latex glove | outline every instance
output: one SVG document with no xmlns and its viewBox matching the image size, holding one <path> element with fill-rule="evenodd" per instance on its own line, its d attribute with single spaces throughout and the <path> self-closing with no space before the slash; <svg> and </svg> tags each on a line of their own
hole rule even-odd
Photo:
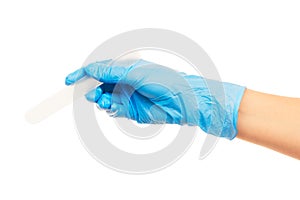
<svg viewBox="0 0 300 200">
<path fill-rule="evenodd" d="M 139 123 L 159 124 L 163 123 L 176 124 L 182 125 L 186 124 L 200 127 L 204 132 L 218 136 L 233 139 L 237 134 L 237 121 L 239 105 L 245 89 L 244 87 L 228 83 L 221 83 L 216 81 L 204 79 L 203 77 L 178 72 L 164 66 L 143 60 L 138 60 L 133 64 L 129 66 L 111 66 L 110 59 L 105 61 L 92 63 L 85 67 L 79 69 L 66 77 L 65 84 L 70 85 L 86 76 L 91 77 L 103 83 L 103 84 L 86 94 L 86 98 L 90 101 L 97 103 L 101 108 L 106 109 L 111 113 L 113 117 L 124 117 L 135 120 Z M 209 93 L 216 89 L 216 91 Z"/>
</svg>

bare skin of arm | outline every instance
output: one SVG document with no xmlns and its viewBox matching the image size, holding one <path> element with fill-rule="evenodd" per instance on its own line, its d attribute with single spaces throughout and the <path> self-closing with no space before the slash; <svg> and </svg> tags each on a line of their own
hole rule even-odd
<svg viewBox="0 0 300 200">
<path fill-rule="evenodd" d="M 284 97 L 262 93 L 247 89 L 244 95 L 239 109 L 238 124 L 238 133 L 237 137 L 244 140 L 269 148 L 300 160 L 300 98 L 294 98 Z"/>
</svg>

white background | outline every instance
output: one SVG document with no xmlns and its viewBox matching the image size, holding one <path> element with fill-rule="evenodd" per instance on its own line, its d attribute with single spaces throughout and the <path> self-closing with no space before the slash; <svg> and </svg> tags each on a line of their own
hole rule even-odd
<svg viewBox="0 0 300 200">
<path fill-rule="evenodd" d="M 134 29 L 150 27 L 170 29 L 181 33 L 191 38 L 203 47 L 217 66 L 223 80 L 247 86 L 249 88 L 265 92 L 289 96 L 300 97 L 299 87 L 300 83 L 298 69 L 300 65 L 299 55 L 300 51 L 300 4 L 296 1 L 218 1 L 192 2 L 154 1 L 85 1 L 81 3 L 74 1 L 0 1 L 0 23 L 1 101 L 0 115 L 1 119 L 0 134 L 0 199 L 165 199 L 255 199 L 299 199 L 300 165 L 299 161 L 261 147 L 236 139 L 232 141 L 221 139 L 212 154 L 204 160 L 197 159 L 205 133 L 199 133 L 190 150 L 180 160 L 170 167 L 157 173 L 138 176 L 118 173 L 107 168 L 98 163 L 86 152 L 77 135 L 74 126 L 71 105 L 65 108 L 41 123 L 34 125 L 28 124 L 24 119 L 25 112 L 45 98 L 49 97 L 64 86 L 64 80 L 66 75 L 81 65 L 89 54 L 105 40 L 117 34 Z"/>
</svg>

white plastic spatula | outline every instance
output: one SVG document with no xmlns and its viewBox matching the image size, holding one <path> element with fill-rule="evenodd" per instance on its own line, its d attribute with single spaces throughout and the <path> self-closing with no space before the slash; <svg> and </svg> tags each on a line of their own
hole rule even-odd
<svg viewBox="0 0 300 200">
<path fill-rule="evenodd" d="M 30 110 L 25 114 L 25 119 L 30 123 L 36 123 L 40 122 L 61 109 L 66 106 L 72 103 L 73 99 L 73 96 L 74 86 L 70 86 L 61 90 L 55 94 L 49 97 Z M 84 95 L 86 93 L 93 88 L 100 84 L 100 82 L 90 78 L 86 79 L 86 77 L 84 80 L 80 80 L 77 84 L 81 84 L 82 91 L 81 91 L 75 94 L 78 94 L 77 98 Z"/>
<path fill-rule="evenodd" d="M 66 106 L 72 103 L 72 101 L 84 96 L 87 92 L 96 87 L 101 83 L 94 79 L 90 78 L 84 78 L 75 84 L 80 84 L 79 91 L 76 91 L 76 96 L 74 96 L 74 86 L 67 86 L 63 89 L 59 91 L 55 94 L 49 97 L 31 109 L 25 114 L 25 118 L 27 122 L 34 124 L 42 121 L 51 115 L 55 113 Z M 120 64 L 126 66 L 130 65 L 132 63 L 136 60 L 140 58 L 140 56 L 136 51 L 135 53 L 131 53 L 121 57 L 115 60 L 114 64 Z"/>
</svg>

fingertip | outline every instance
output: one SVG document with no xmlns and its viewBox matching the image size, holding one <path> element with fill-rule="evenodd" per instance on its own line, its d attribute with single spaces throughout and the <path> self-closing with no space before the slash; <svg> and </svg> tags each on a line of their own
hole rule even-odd
<svg viewBox="0 0 300 200">
<path fill-rule="evenodd" d="M 71 73 L 66 77 L 65 82 L 66 85 L 71 85 L 75 83 L 75 82 L 79 80 L 85 76 L 85 72 L 83 68 L 81 68 Z"/>
<path fill-rule="evenodd" d="M 103 93 L 101 88 L 99 87 L 95 88 L 97 89 L 92 90 L 86 94 L 85 95 L 86 99 L 89 101 L 93 102 L 97 102 L 100 98 L 102 94 Z"/>
<path fill-rule="evenodd" d="M 97 102 L 97 103 L 101 108 L 106 109 L 110 109 L 111 105 L 111 94 L 106 93 L 104 94 L 103 94 Z"/>
<path fill-rule="evenodd" d="M 74 82 L 70 80 L 68 76 L 65 78 L 65 85 L 67 85 L 68 86 L 73 84 Z"/>
</svg>

